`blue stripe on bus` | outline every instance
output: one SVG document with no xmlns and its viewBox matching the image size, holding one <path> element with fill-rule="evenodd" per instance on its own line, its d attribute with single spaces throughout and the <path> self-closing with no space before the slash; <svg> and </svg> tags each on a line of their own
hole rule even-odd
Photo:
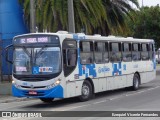
<svg viewBox="0 0 160 120">
<path fill-rule="evenodd" d="M 154 60 L 156 59 L 152 60 L 153 64 L 153 69 L 156 70 L 156 60 Z"/>
<path fill-rule="evenodd" d="M 61 85 L 59 85 L 51 89 L 47 90 L 23 90 L 17 89 L 13 84 L 12 87 L 12 95 L 16 97 L 25 97 L 40 98 L 64 98 L 63 93 L 63 89 Z M 38 95 L 36 96 L 32 96 L 28 94 L 29 92 L 30 91 L 34 91 L 38 93 L 39 93 L 39 97 Z"/>
<path fill-rule="evenodd" d="M 79 76 L 81 76 L 85 75 L 86 78 L 90 76 L 94 77 L 98 77 L 97 76 L 95 68 L 95 64 L 81 65 L 81 64 L 79 61 L 78 64 L 79 68 L 78 66 L 79 70 Z"/>
<path fill-rule="evenodd" d="M 81 39 L 85 39 L 85 35 L 83 35 L 73 34 L 73 39 L 77 40 L 77 41 Z"/>
<path fill-rule="evenodd" d="M 113 69 L 112 75 L 114 76 L 115 75 L 122 75 L 122 67 L 121 62 L 117 63 L 113 63 L 112 65 Z"/>
</svg>

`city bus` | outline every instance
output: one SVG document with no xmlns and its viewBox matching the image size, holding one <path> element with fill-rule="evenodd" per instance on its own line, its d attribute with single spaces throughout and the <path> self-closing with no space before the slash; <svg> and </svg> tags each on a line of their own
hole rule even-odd
<svg viewBox="0 0 160 120">
<path fill-rule="evenodd" d="M 13 96 L 18 97 L 22 97 L 37 98 L 45 102 L 52 102 L 54 98 L 63 98 L 78 97 L 82 101 L 86 101 L 92 98 L 95 93 L 112 90 L 123 88 L 130 88 L 134 90 L 137 90 L 141 84 L 146 83 L 155 79 L 156 73 L 156 65 L 154 44 L 154 40 L 148 39 L 140 39 L 129 37 L 103 36 L 97 34 L 95 35 L 86 35 L 82 33 L 71 33 L 60 31 L 56 33 L 31 33 L 27 34 L 19 35 L 13 38 L 13 44 L 5 48 L 7 52 L 6 59 L 8 62 L 13 63 L 12 78 L 12 90 Z M 9 49 L 12 45 L 13 49 L 13 60 L 10 60 L 8 53 Z"/>
</svg>

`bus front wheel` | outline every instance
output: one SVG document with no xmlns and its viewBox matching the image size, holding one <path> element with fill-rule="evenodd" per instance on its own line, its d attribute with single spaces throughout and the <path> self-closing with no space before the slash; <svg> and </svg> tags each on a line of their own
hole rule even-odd
<svg viewBox="0 0 160 120">
<path fill-rule="evenodd" d="M 133 81 L 132 91 L 133 90 L 137 90 L 139 88 L 140 82 L 140 78 L 138 74 L 134 74 Z"/>
<path fill-rule="evenodd" d="M 55 99 L 53 98 L 40 98 L 40 100 L 46 103 L 49 103 L 53 101 Z"/>
<path fill-rule="evenodd" d="M 80 101 L 83 101 L 81 102 L 89 100 L 91 97 L 93 92 L 92 91 L 92 87 L 91 83 L 87 80 L 86 79 L 83 83 L 81 91 L 81 96 L 79 97 Z"/>
</svg>

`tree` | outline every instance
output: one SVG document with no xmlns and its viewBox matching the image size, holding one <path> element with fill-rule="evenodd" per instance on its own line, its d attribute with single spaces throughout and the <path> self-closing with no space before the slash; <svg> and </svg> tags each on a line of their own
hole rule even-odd
<svg viewBox="0 0 160 120">
<path fill-rule="evenodd" d="M 134 12 L 135 10 L 131 5 L 132 2 L 138 9 L 139 7 L 139 5 L 137 0 L 102 0 L 103 5 L 104 5 L 107 17 L 107 20 L 104 21 L 102 26 L 100 26 L 100 29 L 103 29 L 101 34 L 105 35 L 112 34 L 116 34 L 120 32 L 124 34 L 126 28 L 127 28 L 125 20 L 126 18 L 127 17 L 131 19 L 132 19 L 132 17 L 129 13 L 130 11 Z"/>
<path fill-rule="evenodd" d="M 136 11 L 136 15 L 135 13 L 131 13 L 131 14 L 133 17 L 134 22 L 128 19 L 127 22 L 129 27 L 128 27 L 130 30 L 130 32 L 128 32 L 128 36 L 132 36 L 138 38 L 154 39 L 156 44 L 155 44 L 157 49 L 160 48 L 160 8 L 158 4 L 157 6 L 153 7 L 154 6 L 150 7 L 144 7 L 139 10 Z"/>
<path fill-rule="evenodd" d="M 137 0 L 74 0 L 74 11 L 76 32 L 86 31 L 85 32 L 85 33 L 90 34 L 94 34 L 94 33 L 98 34 L 107 35 L 117 31 L 124 31 L 122 30 L 126 28 L 125 19 L 126 15 L 131 17 L 128 13 L 129 11 L 133 11 L 134 10 L 129 3 L 130 2 L 134 4 L 138 7 L 138 3 Z M 52 32 L 55 32 L 59 30 L 66 30 L 68 29 L 67 6 L 67 0 L 35 0 L 36 14 L 36 24 L 39 29 L 41 32 L 45 30 Z M 25 0 L 21 3 L 23 3 L 25 14 L 25 18 L 28 25 L 29 23 L 29 0 Z"/>
</svg>

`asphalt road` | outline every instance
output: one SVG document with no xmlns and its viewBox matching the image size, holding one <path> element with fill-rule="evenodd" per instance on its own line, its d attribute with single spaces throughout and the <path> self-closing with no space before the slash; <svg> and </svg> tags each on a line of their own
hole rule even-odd
<svg viewBox="0 0 160 120">
<path fill-rule="evenodd" d="M 136 91 L 132 91 L 124 89 L 117 90 L 113 91 L 109 91 L 97 94 L 96 94 L 95 98 L 89 101 L 85 102 L 80 102 L 75 98 L 66 99 L 53 101 L 52 103 L 48 104 L 49 103 L 44 103 L 39 100 L 31 99 L 32 100 L 22 101 L 18 101 L 7 103 L 0 103 L 0 111 L 46 111 L 45 115 L 46 114 L 51 115 L 53 114 L 48 112 L 50 111 L 160 111 L 160 70 L 158 67 L 157 70 L 157 76 L 155 80 L 149 83 L 141 85 L 140 89 Z M 117 120 L 117 116 L 116 118 L 112 117 L 105 117 L 107 118 L 97 116 L 95 112 L 90 115 L 94 117 L 80 117 L 65 118 L 70 120 L 75 119 L 86 120 L 90 119 L 94 120 L 99 119 L 115 119 Z M 148 117 L 128 117 L 122 118 L 124 117 L 118 117 L 118 119 L 122 120 L 126 119 L 127 120 L 134 119 L 141 120 L 145 119 L 150 120 L 159 120 L 160 118 L 158 117 L 152 117 L 154 118 Z M 0 120 L 6 120 L 10 119 L 13 120 L 17 120 L 18 118 L 0 118 Z M 83 115 L 88 112 L 81 112 L 79 116 Z M 64 116 L 63 118 L 59 117 L 58 118 L 54 118 L 56 119 L 64 119 Z M 65 113 L 68 114 L 77 114 L 76 113 L 69 113 Z M 40 118 L 35 118 L 34 119 L 41 120 Z M 24 118 L 25 119 L 33 119 L 33 118 Z M 53 118 L 45 118 L 48 119 L 53 119 Z M 106 115 L 107 113 L 101 113 Z M 98 115 L 100 113 L 98 112 L 97 112 Z M 61 112 L 60 115 L 58 116 L 61 116 Z"/>
</svg>

